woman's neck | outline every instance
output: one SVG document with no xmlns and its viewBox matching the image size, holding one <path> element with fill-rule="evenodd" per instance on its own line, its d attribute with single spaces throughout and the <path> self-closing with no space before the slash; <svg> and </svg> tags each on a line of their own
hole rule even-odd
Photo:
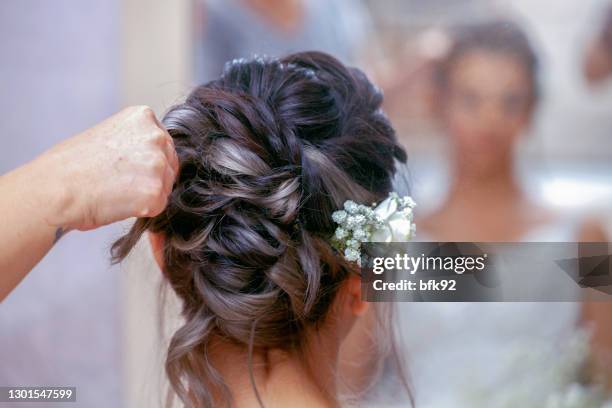
<svg viewBox="0 0 612 408">
<path fill-rule="evenodd" d="M 470 240 L 477 241 L 513 241 L 521 239 L 532 227 L 553 221 L 554 216 L 544 209 L 531 202 L 514 176 L 513 168 L 508 162 L 505 166 L 500 162 L 496 168 L 480 171 L 455 165 L 454 177 L 449 193 L 441 207 L 434 212 L 417 221 L 422 231 L 441 240 L 454 241 Z"/>
<path fill-rule="evenodd" d="M 265 406 L 320 407 L 333 407 L 337 405 L 335 401 L 335 369 L 337 358 L 337 350 L 333 353 L 335 357 L 329 360 L 325 358 L 330 354 L 324 352 L 312 357 L 310 361 L 305 361 L 296 353 L 291 353 L 277 349 L 257 350 L 253 352 L 251 367 L 249 367 L 248 351 L 245 347 L 224 341 L 213 341 L 210 345 L 209 354 L 211 362 L 221 376 L 231 392 L 235 406 L 240 407 L 255 407 L 259 405 L 255 391 L 252 384 L 251 371 L 259 395 Z M 314 367 L 317 371 L 313 374 L 306 367 Z"/>
<path fill-rule="evenodd" d="M 524 193 L 516 179 L 511 161 L 502 160 L 497 166 L 486 171 L 475 171 L 466 167 L 456 163 L 454 167 L 454 178 L 446 203 L 458 207 L 478 208 L 481 204 L 488 208 L 497 208 L 513 206 L 524 199 Z"/>
</svg>

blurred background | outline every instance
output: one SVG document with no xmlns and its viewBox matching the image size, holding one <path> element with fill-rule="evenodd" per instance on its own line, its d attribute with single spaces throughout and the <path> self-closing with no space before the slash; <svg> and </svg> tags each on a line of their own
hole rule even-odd
<svg viewBox="0 0 612 408">
<path fill-rule="evenodd" d="M 410 157 L 406 174 L 423 220 L 448 205 L 449 192 L 467 170 L 464 161 L 471 161 L 472 155 L 490 155 L 493 162 L 511 159 L 513 181 L 537 207 L 594 217 L 603 231 L 609 233 L 612 222 L 612 33 L 611 3 L 607 0 L 563 1 L 537 0 L 326 0 L 92 0 L 85 2 L 73 0 L 7 0 L 0 2 L 0 107 L 5 113 L 0 125 L 0 175 L 26 162 L 59 141 L 90 126 L 129 104 L 150 104 L 160 115 L 189 91 L 192 85 L 218 77 L 226 61 L 258 55 L 279 56 L 293 51 L 322 50 L 364 70 L 385 93 L 385 109 Z M 109 266 L 108 245 L 129 223 L 86 233 L 70 232 L 0 306 L 0 385 L 50 385 L 77 386 L 78 402 L 71 407 L 143 406 L 144 397 L 158 402 L 159 387 L 150 387 L 163 359 L 163 343 L 159 335 L 157 304 L 159 275 L 155 267 L 123 268 Z M 538 100 L 521 113 L 529 118 L 509 136 L 494 130 L 515 118 L 523 89 L 509 89 L 502 71 L 506 68 L 524 79 L 522 65 L 503 65 L 490 90 L 485 84 L 473 91 L 488 94 L 483 100 L 461 87 L 459 71 L 469 76 L 470 68 L 457 69 L 441 90 L 439 74 L 453 45 L 453 26 L 509 19 L 524 32 L 537 57 Z M 447 115 L 452 103 L 472 115 L 476 138 L 499 137 L 482 143 L 466 140 Z M 493 163 L 467 167 L 476 181 L 490 169 L 498 170 Z M 502 90 L 502 109 L 487 105 Z M 567 236 L 547 235 L 541 239 L 562 240 Z M 141 247 L 143 260 L 149 249 Z"/>
</svg>

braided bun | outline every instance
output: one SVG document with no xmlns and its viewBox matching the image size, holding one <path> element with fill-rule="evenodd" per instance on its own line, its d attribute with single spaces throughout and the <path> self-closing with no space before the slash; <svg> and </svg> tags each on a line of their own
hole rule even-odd
<svg viewBox="0 0 612 408">
<path fill-rule="evenodd" d="M 155 218 L 139 219 L 130 232 L 113 245 L 115 261 L 125 257 L 145 229 L 165 235 L 164 274 L 183 303 L 184 326 L 174 335 L 170 345 L 166 366 L 172 386 L 183 401 L 199 406 L 213 405 L 212 394 L 193 384 L 205 382 L 209 387 L 217 377 L 213 367 L 206 365 L 206 345 L 211 336 L 220 335 L 237 343 L 254 347 L 296 348 L 300 346 L 305 328 L 323 321 L 339 286 L 347 276 L 349 268 L 327 243 L 334 229 L 330 214 L 349 200 L 368 203 L 384 198 L 391 189 L 396 160 L 405 161 L 406 156 L 381 108 L 382 95 L 359 70 L 346 67 L 329 55 L 309 51 L 277 59 L 238 60 L 228 63 L 221 78 L 196 88 L 183 103 L 172 108 L 162 120 L 175 141 L 180 164 L 180 173 L 164 212 Z"/>
</svg>

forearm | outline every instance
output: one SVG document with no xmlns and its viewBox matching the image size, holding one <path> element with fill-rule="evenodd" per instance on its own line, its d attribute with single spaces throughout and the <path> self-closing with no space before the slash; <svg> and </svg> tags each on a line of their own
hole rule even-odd
<svg viewBox="0 0 612 408">
<path fill-rule="evenodd" d="M 58 204 L 62 195 L 61 191 L 53 192 L 54 184 L 50 179 L 51 175 L 44 172 L 38 159 L 0 177 L 0 212 L 2 220 L 0 224 L 0 236 L 3 242 L 0 248 L 0 301 L 4 299 L 11 291 L 44 256 L 50 250 L 61 231 L 60 226 L 51 224 L 51 220 L 56 219 Z"/>
<path fill-rule="evenodd" d="M 154 217 L 165 207 L 178 170 L 178 159 L 171 136 L 157 120 L 152 110 L 144 105 L 125 109 L 93 127 L 58 144 L 28 164 L 0 177 L 0 236 L 2 240 L 0 247 L 0 301 L 4 299 L 10 292 L 45 255 L 65 229 L 89 230 L 134 216 Z"/>
</svg>

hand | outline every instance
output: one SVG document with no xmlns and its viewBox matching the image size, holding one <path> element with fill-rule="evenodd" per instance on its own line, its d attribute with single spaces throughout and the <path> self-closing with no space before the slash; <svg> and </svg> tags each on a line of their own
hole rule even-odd
<svg viewBox="0 0 612 408">
<path fill-rule="evenodd" d="M 125 109 L 92 128 L 57 145 L 32 162 L 31 166 L 37 166 L 46 187 L 49 191 L 50 202 L 41 204 L 51 206 L 47 220 L 50 225 L 67 229 L 89 230 L 131 217 L 151 217 L 160 213 L 165 207 L 178 171 L 178 161 L 172 138 L 159 122 L 150 108 L 142 105 Z"/>
</svg>

